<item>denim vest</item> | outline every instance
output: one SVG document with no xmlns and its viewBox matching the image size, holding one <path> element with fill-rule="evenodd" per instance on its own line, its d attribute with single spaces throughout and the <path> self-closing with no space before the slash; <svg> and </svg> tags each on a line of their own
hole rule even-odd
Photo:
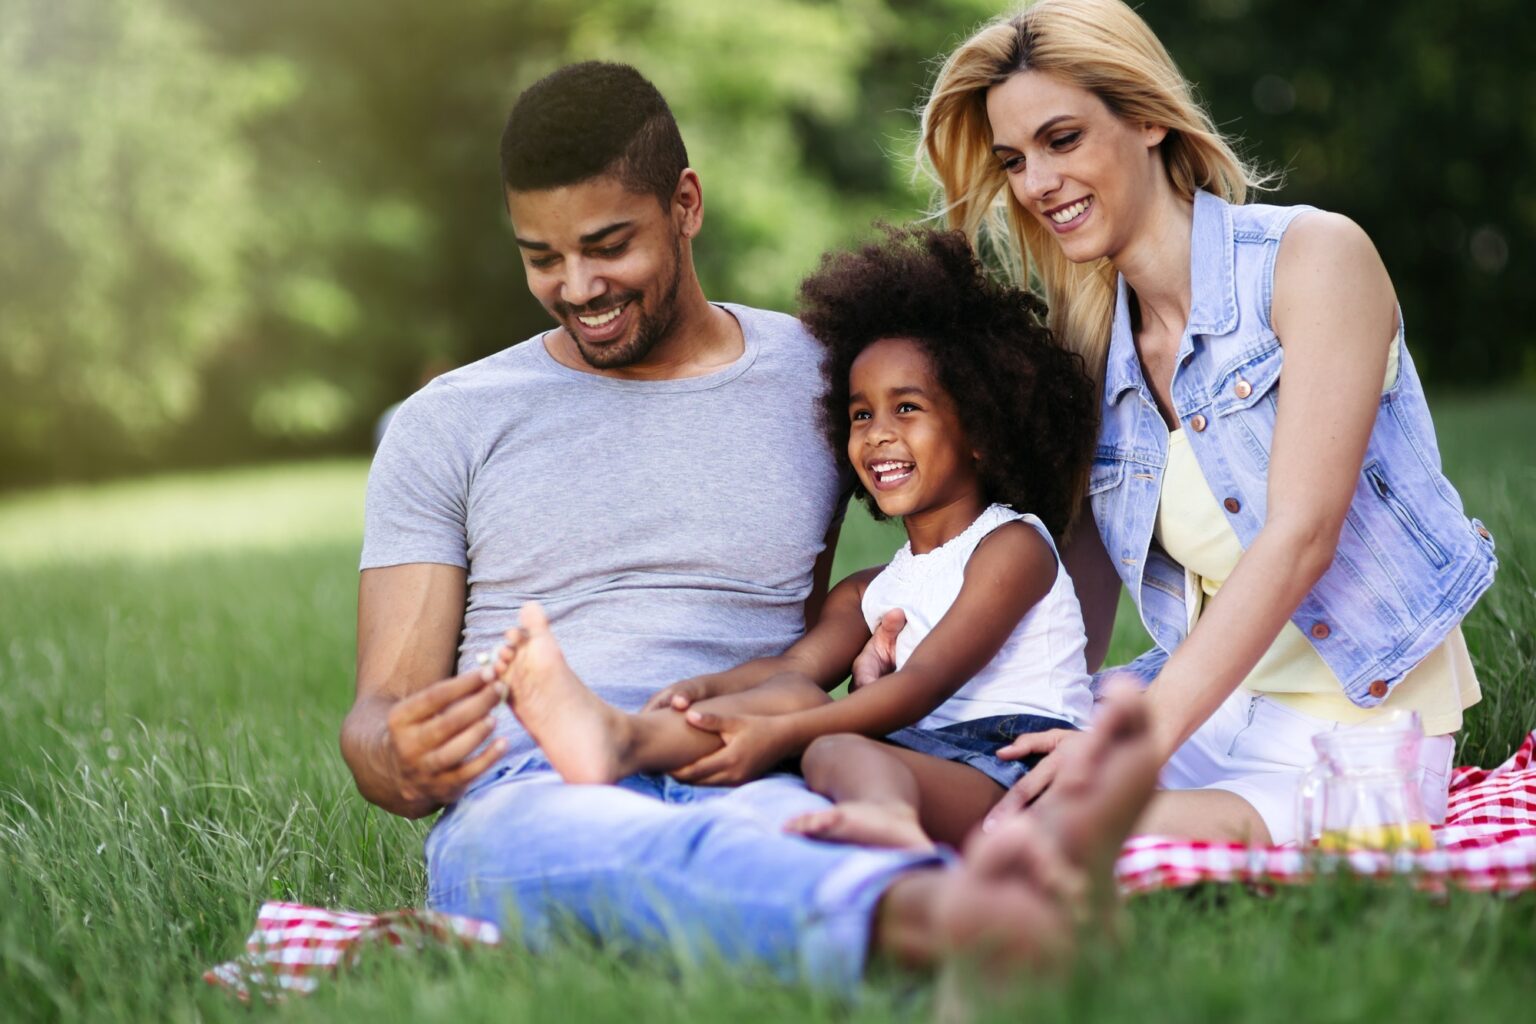
<svg viewBox="0 0 1536 1024">
<path fill-rule="evenodd" d="M 1443 474 L 1434 431 L 1417 375 L 1399 333 L 1400 365 L 1397 380 L 1384 391 L 1334 560 L 1291 617 L 1340 681 L 1349 699 L 1360 707 L 1376 707 L 1408 671 L 1443 641 L 1491 583 L 1496 565 L 1492 538 L 1482 524 L 1466 517 L 1460 497 Z M 1202 191 L 1195 197 L 1191 253 L 1192 307 L 1175 363 L 1171 389 L 1172 403 L 1205 479 L 1220 501 L 1245 551 L 1266 521 L 1267 473 L 1284 352 L 1269 322 L 1276 255 L 1285 230 L 1308 207 L 1236 206 Z M 1149 678 L 1187 634 L 1199 583 L 1152 539 L 1168 449 L 1168 429 L 1144 380 L 1130 322 L 1125 281 L 1120 278 L 1107 361 L 1099 437 L 1089 488 L 1094 517 L 1107 551 L 1158 647 L 1135 662 L 1131 669 Z"/>
</svg>

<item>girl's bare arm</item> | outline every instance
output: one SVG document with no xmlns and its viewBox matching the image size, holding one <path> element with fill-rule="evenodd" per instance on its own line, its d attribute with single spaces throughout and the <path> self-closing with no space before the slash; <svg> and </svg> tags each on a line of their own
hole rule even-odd
<svg viewBox="0 0 1536 1024">
<path fill-rule="evenodd" d="M 878 737 L 913 724 L 949 698 L 995 656 L 1023 616 L 1048 593 L 1056 577 L 1057 560 L 1048 543 L 1031 527 L 1015 522 L 999 528 L 981 542 L 968 563 L 959 597 L 899 670 L 835 703 L 775 718 L 787 753 L 799 753 L 816 737 L 845 731 Z M 867 628 L 858 642 L 848 654 L 850 660 L 868 636 Z"/>
<path fill-rule="evenodd" d="M 695 702 L 752 688 L 773 677 L 786 673 L 803 675 L 829 691 L 847 677 L 852 662 L 871 635 L 860 608 L 864 589 L 881 569 L 877 567 L 854 573 L 831 589 L 821 607 L 815 624 L 781 655 L 753 660 L 725 671 L 691 678 L 664 688 L 646 702 L 645 710 L 672 707 L 682 709 Z"/>
</svg>

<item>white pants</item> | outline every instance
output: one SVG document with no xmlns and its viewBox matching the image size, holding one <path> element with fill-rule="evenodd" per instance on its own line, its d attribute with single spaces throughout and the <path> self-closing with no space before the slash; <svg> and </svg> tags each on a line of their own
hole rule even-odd
<svg viewBox="0 0 1536 1024">
<path fill-rule="evenodd" d="M 1239 688 L 1175 753 L 1161 773 L 1160 784 L 1168 790 L 1219 789 L 1234 793 L 1251 804 L 1264 821 L 1276 846 L 1299 840 L 1295 803 L 1297 788 L 1304 774 L 1318 759 L 1310 739 L 1321 732 L 1345 728 L 1343 724 L 1305 714 L 1268 698 Z M 1434 824 L 1443 823 L 1446 811 L 1449 772 L 1454 751 L 1453 735 L 1427 737 L 1420 748 L 1421 784 L 1425 808 Z"/>
</svg>

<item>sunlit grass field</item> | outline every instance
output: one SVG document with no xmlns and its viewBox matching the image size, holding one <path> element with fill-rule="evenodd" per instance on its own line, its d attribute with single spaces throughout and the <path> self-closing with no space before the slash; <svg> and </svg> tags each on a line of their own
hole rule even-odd
<svg viewBox="0 0 1536 1024">
<path fill-rule="evenodd" d="M 407 823 L 367 806 L 356 794 L 336 749 L 336 730 L 351 696 L 356 562 L 366 464 L 343 460 L 0 496 L 0 1020 L 366 1019 L 371 1020 L 926 1020 L 935 1008 L 928 985 L 882 974 L 852 1004 L 715 967 L 683 969 L 661 960 L 631 960 L 575 942 L 543 956 L 505 950 L 396 959 L 385 953 L 311 998 L 248 1009 L 199 980 L 204 968 L 239 951 L 261 900 L 277 898 L 371 910 L 423 902 L 422 823 Z M 1229 888 L 1141 897 L 1132 903 L 1120 949 L 1090 947 L 1074 975 L 1051 983 L 1026 979 L 978 1010 L 979 1019 L 1183 1021 L 1526 1020 L 1536 993 L 1536 895 L 1513 900 L 1456 894 L 1438 902 L 1399 888 L 1336 882 L 1270 895 Z M 1498 582 L 1466 625 L 1486 699 L 1469 713 L 1460 760 L 1490 765 L 1504 758 L 1536 722 L 1536 447 L 1536 398 L 1447 399 L 1435 405 L 1445 460 L 1470 509 L 1496 533 L 1502 565 Z M 881 561 L 902 536 L 854 512 L 839 551 L 839 572 Z M 1139 627 L 1123 612 L 1112 656 L 1136 653 Z"/>
</svg>

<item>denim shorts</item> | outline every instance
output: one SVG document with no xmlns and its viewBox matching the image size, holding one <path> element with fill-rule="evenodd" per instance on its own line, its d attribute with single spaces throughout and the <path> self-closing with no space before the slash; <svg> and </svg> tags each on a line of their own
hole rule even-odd
<svg viewBox="0 0 1536 1024">
<path fill-rule="evenodd" d="M 1071 723 L 1044 716 L 1021 713 L 980 718 L 936 728 L 908 727 L 886 736 L 886 741 L 900 747 L 939 758 L 965 764 L 981 772 L 1006 789 L 1023 777 L 1044 755 L 1036 755 L 1018 760 L 1002 760 L 996 756 L 996 751 L 1020 735 L 1056 729 L 1077 729 Z"/>
</svg>

